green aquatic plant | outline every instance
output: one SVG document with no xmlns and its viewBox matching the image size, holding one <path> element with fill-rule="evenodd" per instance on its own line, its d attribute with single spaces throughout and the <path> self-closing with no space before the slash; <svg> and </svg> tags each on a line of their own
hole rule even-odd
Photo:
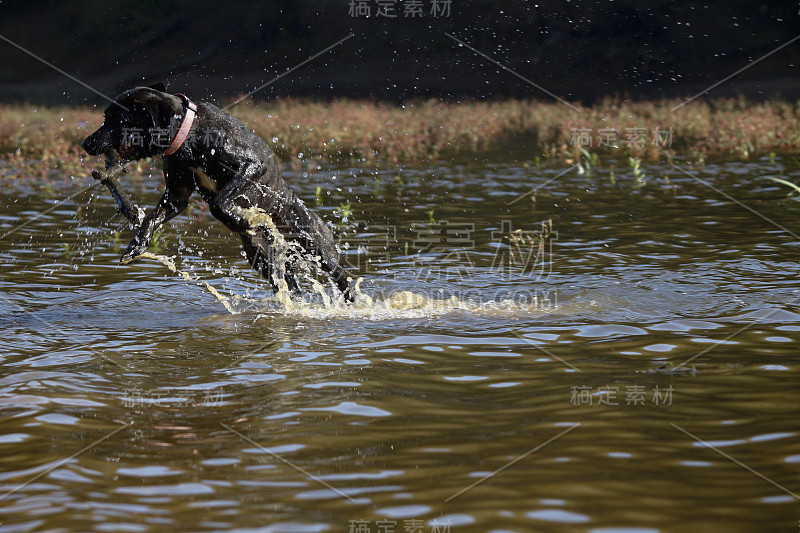
<svg viewBox="0 0 800 533">
<path fill-rule="evenodd" d="M 346 203 L 342 203 L 337 207 L 337 211 L 341 218 L 341 224 L 347 224 L 350 218 L 353 214 L 353 212 L 350 201 Z"/>
<path fill-rule="evenodd" d="M 578 157 L 575 164 L 579 175 L 586 174 L 587 178 L 591 176 L 591 171 L 593 167 L 597 167 L 599 159 L 596 153 L 591 153 L 585 148 L 581 146 L 580 150 L 582 157 Z"/>
<path fill-rule="evenodd" d="M 768 176 L 770 177 L 766 177 L 766 179 L 785 185 L 791 187 L 796 192 L 800 193 L 800 186 L 797 185 L 787 180 L 779 178 Z"/>
<path fill-rule="evenodd" d="M 75 255 L 69 243 L 63 243 L 62 245 L 61 256 L 65 261 L 69 262 L 74 256 Z"/>
<path fill-rule="evenodd" d="M 645 174 L 641 167 L 641 159 L 637 157 L 628 157 L 628 163 L 633 173 L 637 183 L 637 186 L 642 186 L 646 183 Z"/>
</svg>

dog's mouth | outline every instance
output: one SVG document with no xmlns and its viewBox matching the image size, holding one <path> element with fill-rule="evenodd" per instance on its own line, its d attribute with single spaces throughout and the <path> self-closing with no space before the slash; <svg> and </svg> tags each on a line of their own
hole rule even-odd
<svg viewBox="0 0 800 533">
<path fill-rule="evenodd" d="M 120 166 L 124 164 L 125 160 L 118 150 L 112 149 L 107 151 L 103 154 L 106 158 L 106 162 L 105 166 L 106 170 L 116 166 Z"/>
<path fill-rule="evenodd" d="M 130 141 L 131 140 L 123 139 L 123 141 L 115 151 L 120 161 L 125 162 L 130 161 L 136 159 L 135 153 L 136 149 Z"/>
</svg>

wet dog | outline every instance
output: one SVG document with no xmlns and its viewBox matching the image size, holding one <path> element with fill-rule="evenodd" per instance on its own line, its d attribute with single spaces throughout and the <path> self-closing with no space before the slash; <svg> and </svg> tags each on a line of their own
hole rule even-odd
<svg viewBox="0 0 800 533">
<path fill-rule="evenodd" d="M 209 103 L 195 103 L 185 96 L 166 93 L 163 85 L 136 88 L 122 94 L 106 109 L 104 124 L 82 142 L 82 146 L 89 155 L 105 155 L 108 161 L 126 162 L 161 155 L 166 188 L 163 195 L 153 210 L 143 218 L 136 234 L 122 256 L 121 263 L 130 263 L 146 250 L 156 229 L 185 209 L 193 192 L 197 190 L 209 206 L 212 215 L 240 236 L 248 261 L 277 291 L 279 286 L 274 262 L 276 258 L 275 236 L 254 214 L 267 214 L 287 242 L 297 243 L 333 280 L 347 301 L 353 301 L 354 295 L 331 230 L 316 214 L 312 213 L 282 178 L 278 160 L 269 146 L 242 122 Z M 284 279 L 289 289 L 296 294 L 300 291 L 292 268 L 297 259 L 296 255 L 284 265 Z"/>
</svg>

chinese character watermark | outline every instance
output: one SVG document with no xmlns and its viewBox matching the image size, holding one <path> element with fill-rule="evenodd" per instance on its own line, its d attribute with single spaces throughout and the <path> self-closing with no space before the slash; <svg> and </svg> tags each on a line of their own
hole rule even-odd
<svg viewBox="0 0 800 533">
<path fill-rule="evenodd" d="M 512 222 L 504 219 L 501 223 L 501 231 L 492 232 L 492 238 L 496 247 L 496 251 L 492 261 L 492 267 L 507 279 L 517 279 L 521 275 L 532 277 L 539 281 L 546 280 L 552 272 L 553 257 L 552 244 L 558 237 L 558 232 L 554 232 L 552 228 L 552 220 L 541 221 L 537 228 L 530 230 L 520 229 L 513 229 Z"/>
<path fill-rule="evenodd" d="M 505 281 L 525 282 L 524 285 L 496 286 L 490 297 L 490 301 L 497 304 L 519 305 L 539 309 L 551 309 L 557 305 L 556 289 L 532 282 L 546 280 L 553 271 L 553 241 L 559 237 L 550 219 L 518 228 L 509 220 L 502 220 L 499 228 L 491 228 L 482 232 L 478 231 L 474 223 L 443 220 L 432 221 L 414 223 L 404 232 L 396 226 L 370 224 L 362 222 L 353 223 L 357 229 L 339 237 L 342 262 L 348 269 L 365 273 L 392 273 L 390 266 L 394 261 L 411 261 L 414 279 L 419 283 L 444 282 L 432 284 L 438 297 L 455 298 L 463 302 L 486 302 L 487 291 L 484 283 L 474 283 L 484 279 L 487 274 Z M 405 235 L 412 234 L 408 240 L 398 238 L 401 232 Z"/>
<path fill-rule="evenodd" d="M 586 405 L 591 406 L 616 406 L 635 407 L 647 405 L 648 392 L 647 387 L 640 385 L 628 385 L 624 387 L 624 400 L 618 396 L 621 387 L 612 385 L 599 386 L 594 389 L 589 386 L 576 385 L 570 388 L 570 404 L 576 406 Z M 673 389 L 672 385 L 662 388 L 657 385 L 651 390 L 650 403 L 657 406 L 672 406 Z"/>
<path fill-rule="evenodd" d="M 362 226 L 363 230 L 347 236 L 341 236 L 340 241 L 342 250 L 342 258 L 346 267 L 350 269 L 367 273 L 375 273 L 379 266 L 390 261 L 391 248 L 397 240 L 397 228 L 393 225 L 371 225 L 356 223 L 357 227 Z"/>
<path fill-rule="evenodd" d="M 622 147 L 627 147 L 641 152 L 649 145 L 662 148 L 672 148 L 674 128 L 663 129 L 657 126 L 648 132 L 648 128 L 640 127 L 631 127 L 622 129 L 616 128 L 600 128 L 596 130 L 589 128 L 580 128 L 576 127 L 570 129 L 570 145 L 577 148 L 598 148 L 602 147 L 616 149 Z"/>
<path fill-rule="evenodd" d="M 348 16 L 355 18 L 383 18 L 387 19 L 406 18 L 422 18 L 426 17 L 439 18 L 449 18 L 451 14 L 451 8 L 452 0 L 405 0 L 401 2 L 397 0 L 350 0 L 348 4 Z"/>
<path fill-rule="evenodd" d="M 169 147 L 172 141 L 169 128 L 160 128 L 156 127 L 146 128 L 126 128 L 122 129 L 123 140 L 122 144 L 124 148 L 141 147 L 154 147 L 165 149 Z M 191 144 L 195 143 L 200 144 L 208 148 L 214 148 L 223 146 L 225 139 L 223 133 L 215 130 L 206 130 L 191 131 L 185 142 Z"/>
<path fill-rule="evenodd" d="M 399 520 L 385 519 L 372 521 L 361 519 L 349 520 L 347 533 L 451 533 L 451 524 L 450 520 L 437 518 L 429 521 L 427 529 L 423 520 L 417 519 L 411 519 Z"/>
<path fill-rule="evenodd" d="M 127 408 L 147 406 L 157 406 L 177 408 L 184 408 L 201 406 L 210 407 L 221 406 L 225 404 L 225 395 L 222 389 L 216 390 L 209 389 L 204 391 L 183 389 L 143 390 L 137 389 L 124 390 L 122 398 L 122 405 Z"/>
</svg>

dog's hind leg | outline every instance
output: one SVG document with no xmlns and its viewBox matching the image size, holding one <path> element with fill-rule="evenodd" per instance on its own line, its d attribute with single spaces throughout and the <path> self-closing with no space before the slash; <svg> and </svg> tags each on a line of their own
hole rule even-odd
<svg viewBox="0 0 800 533">
<path fill-rule="evenodd" d="M 277 259 L 271 236 L 267 235 L 268 230 L 260 229 L 253 233 L 240 233 L 240 235 L 247 259 L 252 268 L 257 271 L 268 281 L 275 292 L 279 292 L 280 288 L 275 270 L 274 261 Z M 284 273 L 283 277 L 288 289 L 293 297 L 299 297 L 301 292 L 290 262 L 284 262 Z"/>
<path fill-rule="evenodd" d="M 303 237 L 297 240 L 310 254 L 319 258 L 319 265 L 330 277 L 342 293 L 346 301 L 351 302 L 355 300 L 355 294 L 348 278 L 347 273 L 342 263 L 342 258 L 336 245 L 333 233 L 320 217 L 309 210 L 301 200 L 296 198 L 291 210 L 290 215 L 286 217 L 294 223 L 292 230 Z"/>
<path fill-rule="evenodd" d="M 272 241 L 267 229 L 260 225 L 252 210 L 256 209 L 269 215 L 276 228 L 283 234 L 287 241 L 296 243 L 313 256 L 319 258 L 320 267 L 332 278 L 347 301 L 353 301 L 355 296 L 346 274 L 331 230 L 319 217 L 309 210 L 298 196 L 281 179 L 271 184 L 245 180 L 241 177 L 226 185 L 209 204 L 212 215 L 242 236 L 250 263 L 272 282 L 271 270 L 274 257 Z M 245 234 L 263 234 L 261 241 L 255 244 L 246 240 Z"/>
<path fill-rule="evenodd" d="M 346 272 L 337 258 L 335 266 L 331 267 L 331 262 L 322 262 L 329 274 L 343 295 L 343 296 L 347 302 L 353 302 L 355 299 L 355 292 L 354 292 Z"/>
</svg>

